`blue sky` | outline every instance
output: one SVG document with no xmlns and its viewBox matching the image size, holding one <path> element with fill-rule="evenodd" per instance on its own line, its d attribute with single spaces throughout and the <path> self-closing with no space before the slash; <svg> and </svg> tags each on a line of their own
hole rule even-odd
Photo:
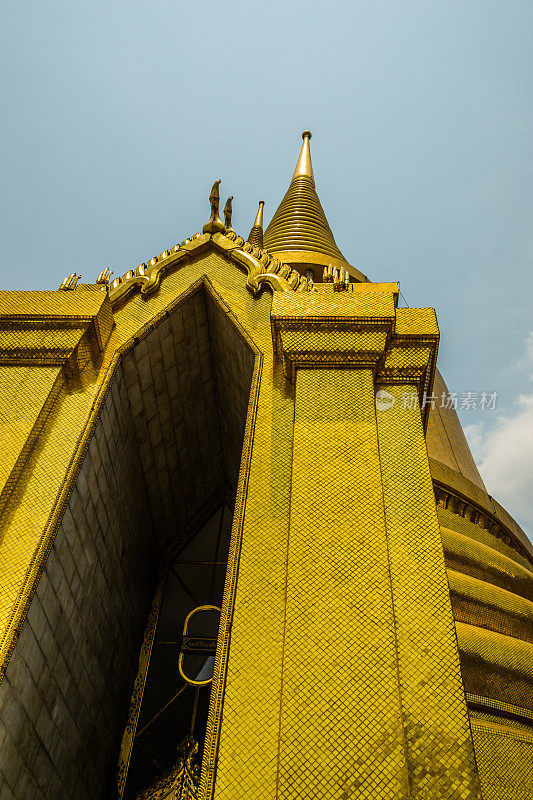
<svg viewBox="0 0 533 800">
<path fill-rule="evenodd" d="M 2 288 L 54 288 L 73 270 L 90 282 L 105 265 L 119 275 L 200 229 L 208 214 L 207 198 L 213 178 L 222 177 L 222 195 L 234 194 L 234 227 L 246 236 L 260 199 L 266 200 L 265 217 L 269 221 L 290 180 L 305 127 L 313 131 L 311 146 L 318 192 L 338 244 L 347 259 L 375 280 L 398 280 L 409 305 L 436 307 L 441 331 L 440 366 L 452 391 L 499 392 L 496 411 L 459 411 L 490 490 L 525 525 L 533 526 L 529 494 L 533 479 L 533 375 L 532 312 L 533 203 L 531 190 L 533 165 L 533 4 L 528 0 L 461 0 L 286 2 L 57 2 L 4 4 L 1 11 L 2 181 L 0 215 L 0 281 Z"/>
</svg>

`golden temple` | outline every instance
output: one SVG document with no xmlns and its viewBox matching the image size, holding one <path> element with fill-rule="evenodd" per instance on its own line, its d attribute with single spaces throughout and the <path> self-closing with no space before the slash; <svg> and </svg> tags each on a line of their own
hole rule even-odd
<svg viewBox="0 0 533 800">
<path fill-rule="evenodd" d="M 262 200 L 247 240 L 233 231 L 231 196 L 220 219 L 220 179 L 210 191 L 210 217 L 200 231 L 113 280 L 108 268 L 87 284 L 71 273 L 57 291 L 0 291 L 0 388 L 2 443 L 0 498 L 0 799 L 153 800 L 471 800 L 523 800 L 533 797 L 533 547 L 517 523 L 485 489 L 443 379 L 436 368 L 439 331 L 433 308 L 399 308 L 397 282 L 374 283 L 347 261 L 337 246 L 316 190 L 310 154 L 310 132 L 305 130 L 297 170 L 264 233 Z"/>
</svg>

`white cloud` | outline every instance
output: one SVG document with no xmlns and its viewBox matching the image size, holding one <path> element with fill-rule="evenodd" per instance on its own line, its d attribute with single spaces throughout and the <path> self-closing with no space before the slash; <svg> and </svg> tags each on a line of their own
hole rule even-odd
<svg viewBox="0 0 533 800">
<path fill-rule="evenodd" d="M 531 539 L 533 528 L 533 394 L 520 394 L 516 399 L 511 412 L 500 415 L 490 427 L 485 421 L 465 427 L 465 432 L 487 489 L 526 530 Z M 519 361 L 520 367 L 533 380 L 533 333 L 530 333 L 524 344 L 525 353 Z"/>
</svg>

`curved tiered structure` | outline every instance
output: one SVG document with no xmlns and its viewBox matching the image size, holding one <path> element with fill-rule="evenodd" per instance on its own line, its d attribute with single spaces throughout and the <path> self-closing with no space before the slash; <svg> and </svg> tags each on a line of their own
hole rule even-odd
<svg viewBox="0 0 533 800">
<path fill-rule="evenodd" d="M 530 790 L 521 784 L 533 744 L 533 547 L 524 532 L 496 500 L 488 495 L 453 407 L 443 409 L 438 407 L 430 412 L 427 441 L 449 583 L 453 614 L 455 618 L 462 673 L 479 767 L 488 788 L 487 797 L 525 798 Z M 434 393 L 437 397 L 448 391 L 442 378 L 437 374 Z"/>
<path fill-rule="evenodd" d="M 304 274 L 308 269 L 312 270 L 314 282 L 321 280 L 324 267 L 330 265 L 336 268 L 347 268 L 354 280 L 365 281 L 367 277 L 348 263 L 337 246 L 316 191 L 310 152 L 311 131 L 304 131 L 302 135 L 303 143 L 297 164 L 289 187 L 267 228 L 264 235 L 264 247 L 282 261 L 290 264 Z"/>
<path fill-rule="evenodd" d="M 263 215 L 264 201 L 260 201 L 259 204 L 258 211 L 255 218 L 254 223 L 251 229 L 247 240 L 250 244 L 259 248 L 263 248 Z"/>
</svg>

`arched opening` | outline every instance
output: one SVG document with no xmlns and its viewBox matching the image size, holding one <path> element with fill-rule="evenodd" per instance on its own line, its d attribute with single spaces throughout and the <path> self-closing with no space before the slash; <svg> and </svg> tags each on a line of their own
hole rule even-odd
<svg viewBox="0 0 533 800">
<path fill-rule="evenodd" d="M 160 618 L 171 645 L 156 646 L 170 654 L 165 667 L 161 658 L 152 662 L 161 705 L 146 682 L 146 707 L 142 706 L 135 733 L 178 691 L 178 644 L 182 637 L 183 615 L 199 604 L 219 605 L 256 350 L 206 282 L 199 284 L 139 333 L 119 362 L 9 666 L 8 681 L 3 682 L 6 718 L 21 709 L 11 736 L 19 742 L 20 762 L 30 765 L 44 796 L 87 798 L 116 795 L 118 758 L 150 609 L 159 586 L 163 599 Z M 189 724 L 196 691 L 188 689 L 158 718 L 168 731 L 179 718 Z M 201 747 L 201 721 L 206 717 L 207 689 L 197 702 L 195 732 Z M 158 776 L 156 768 L 149 774 L 138 767 L 131 796 Z M 164 771 L 177 756 L 175 743 L 155 760 Z M 23 709 L 13 687 L 19 677 L 24 691 Z M 154 742 L 159 726 L 149 725 L 144 736 Z"/>
</svg>

